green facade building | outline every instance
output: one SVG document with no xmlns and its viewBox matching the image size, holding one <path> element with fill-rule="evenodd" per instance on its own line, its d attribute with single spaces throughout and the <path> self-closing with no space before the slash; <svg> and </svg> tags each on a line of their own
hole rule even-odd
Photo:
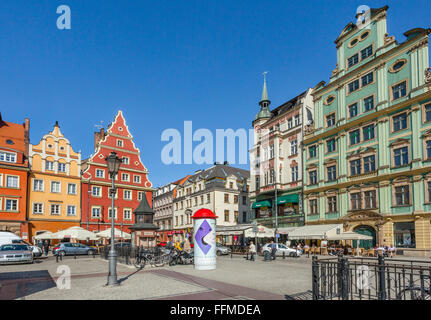
<svg viewBox="0 0 431 320">
<path fill-rule="evenodd" d="M 314 107 L 314 123 L 304 138 L 303 156 L 304 166 L 304 204 L 306 225 L 343 223 L 344 231 L 353 231 L 373 235 L 374 241 L 368 245 L 395 245 L 400 252 L 421 256 L 431 255 L 431 76 L 429 65 L 428 40 L 430 29 L 415 28 L 404 33 L 405 38 L 401 43 L 387 33 L 386 15 L 388 6 L 356 15 L 357 22 L 348 24 L 335 41 L 337 52 L 337 64 L 328 83 L 321 82 L 313 89 Z"/>
</svg>

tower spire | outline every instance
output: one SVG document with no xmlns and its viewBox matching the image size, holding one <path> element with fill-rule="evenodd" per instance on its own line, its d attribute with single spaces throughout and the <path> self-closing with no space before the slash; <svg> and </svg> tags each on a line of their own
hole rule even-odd
<svg viewBox="0 0 431 320">
<path fill-rule="evenodd" d="M 264 78 L 264 82 L 262 92 L 262 97 L 260 103 L 259 101 L 260 108 L 260 112 L 256 115 L 255 120 L 266 118 L 271 118 L 271 112 L 269 109 L 270 101 L 268 97 L 266 78 L 267 71 L 266 70 L 263 74 Z"/>
<path fill-rule="evenodd" d="M 264 81 L 262 93 L 262 97 L 261 102 L 264 101 L 269 101 L 268 96 L 266 80 L 266 74 L 268 73 L 267 71 L 263 72 L 264 80 Z"/>
</svg>

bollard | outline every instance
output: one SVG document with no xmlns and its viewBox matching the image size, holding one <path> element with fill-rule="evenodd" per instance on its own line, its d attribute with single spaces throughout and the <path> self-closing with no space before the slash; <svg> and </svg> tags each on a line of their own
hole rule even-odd
<svg viewBox="0 0 431 320">
<path fill-rule="evenodd" d="M 249 260 L 249 253 L 247 251 L 246 260 Z"/>
<path fill-rule="evenodd" d="M 283 251 L 283 259 L 285 259 L 285 251 Z"/>
<path fill-rule="evenodd" d="M 56 263 L 58 263 L 59 255 L 57 253 L 56 258 Z"/>
<path fill-rule="evenodd" d="M 92 251 L 93 257 L 94 259 L 95 257 L 95 251 Z"/>
</svg>

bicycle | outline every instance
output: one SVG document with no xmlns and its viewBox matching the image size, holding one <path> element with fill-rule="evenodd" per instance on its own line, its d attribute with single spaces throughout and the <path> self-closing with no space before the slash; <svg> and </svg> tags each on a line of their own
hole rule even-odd
<svg viewBox="0 0 431 320">
<path fill-rule="evenodd" d="M 135 260 L 134 258 L 133 265 L 138 269 L 143 269 L 147 263 L 151 265 L 153 267 L 162 267 L 165 265 L 165 261 L 163 257 L 160 255 L 156 255 L 151 252 L 144 250 L 139 250 L 136 255 Z"/>
<path fill-rule="evenodd" d="M 402 291 L 397 295 L 397 300 L 431 300 L 431 289 L 425 288 L 423 288 L 423 293 L 420 286 L 408 286 Z"/>
</svg>

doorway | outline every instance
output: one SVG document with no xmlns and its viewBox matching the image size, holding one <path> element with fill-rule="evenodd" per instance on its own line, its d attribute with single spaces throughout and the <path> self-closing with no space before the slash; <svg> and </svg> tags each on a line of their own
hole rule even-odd
<svg viewBox="0 0 431 320">
<path fill-rule="evenodd" d="M 359 240 L 359 247 L 366 249 L 366 250 L 375 247 L 377 242 L 376 239 L 376 232 L 374 228 L 370 226 L 366 225 L 361 225 L 359 226 L 354 228 L 353 231 L 364 235 L 372 236 L 374 238 L 371 240 Z M 358 240 L 353 240 L 353 247 L 357 247 L 357 243 L 355 242 Z"/>
</svg>

